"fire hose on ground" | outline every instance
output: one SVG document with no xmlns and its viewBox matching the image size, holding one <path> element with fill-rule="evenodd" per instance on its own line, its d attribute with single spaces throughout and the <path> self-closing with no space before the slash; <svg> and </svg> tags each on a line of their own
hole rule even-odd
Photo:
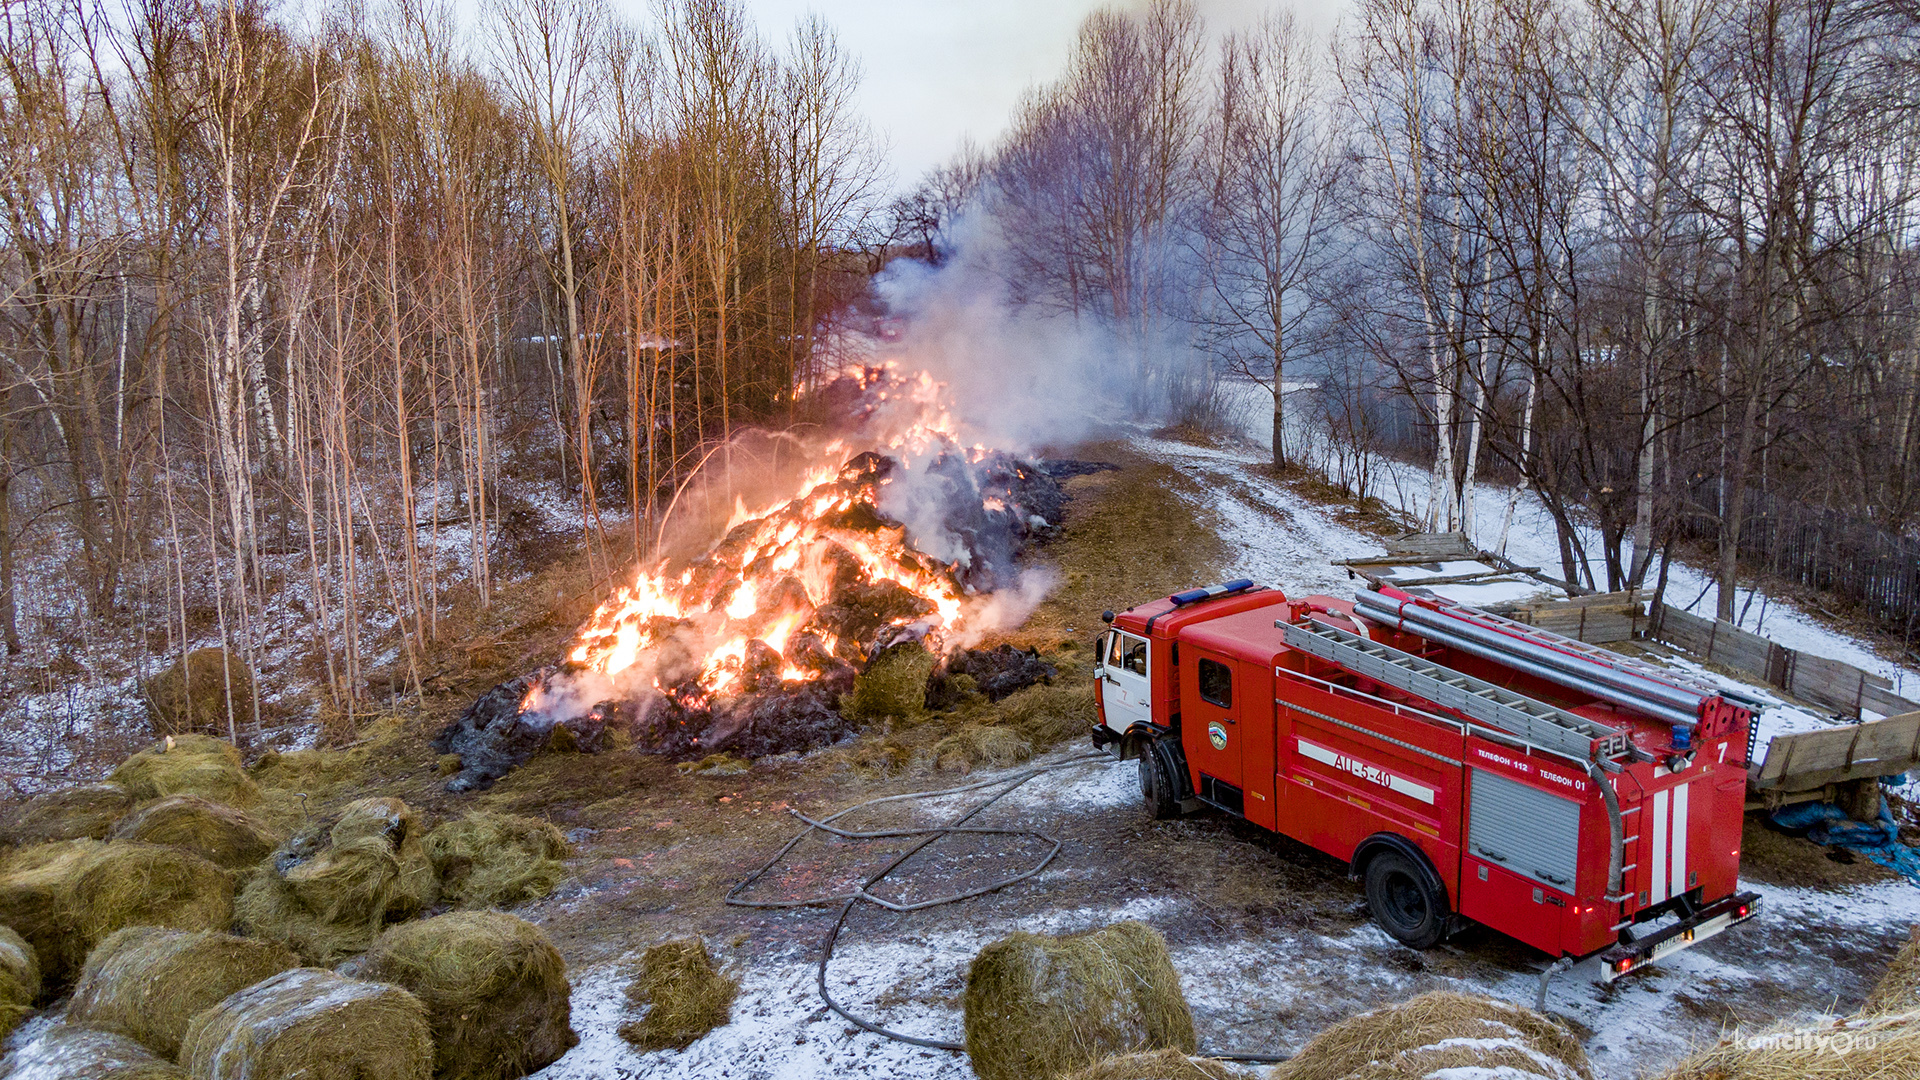
<svg viewBox="0 0 1920 1080">
<path fill-rule="evenodd" d="M 790 810 L 806 826 L 759 868 L 733 886 L 724 897 L 728 905 L 767 909 L 839 906 L 838 914 L 824 939 L 816 970 L 816 988 L 824 1004 L 836 1014 L 858 1027 L 891 1040 L 932 1049 L 965 1052 L 964 1044 L 904 1034 L 859 1016 L 836 1001 L 828 990 L 827 971 L 842 931 L 855 906 L 864 902 L 898 913 L 923 910 L 985 895 L 1033 878 L 1046 869 L 1063 848 L 1063 841 L 1031 829 L 978 827 L 965 824 L 1031 779 L 1049 773 L 1114 759 L 1106 753 L 1091 753 L 1009 775 L 950 788 L 900 794 L 867 800 L 817 821 Z M 1049 846 L 1044 854 L 1028 869 L 973 889 L 908 904 L 875 895 L 871 889 L 919 853 L 940 840 L 955 834 L 992 835 L 1029 837 Z M 801 842 L 816 832 L 851 840 L 922 838 L 870 875 L 850 893 L 789 900 L 751 900 L 740 895 L 772 871 Z M 832 824 L 862 809 L 889 803 L 946 797 L 996 787 L 1001 788 L 946 825 L 862 832 L 839 829 Z M 1202 1056 L 1229 1061 L 1264 1064 L 1289 1060 L 1284 1054 L 1202 1052 Z"/>
</svg>

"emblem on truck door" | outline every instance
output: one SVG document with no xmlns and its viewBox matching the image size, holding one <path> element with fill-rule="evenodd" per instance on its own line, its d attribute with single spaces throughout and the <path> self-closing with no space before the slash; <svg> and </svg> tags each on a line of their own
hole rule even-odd
<svg viewBox="0 0 1920 1080">
<path fill-rule="evenodd" d="M 1221 723 L 1216 721 L 1209 724 L 1208 733 L 1210 743 L 1217 750 L 1225 750 L 1228 739 L 1226 729 Z"/>
</svg>

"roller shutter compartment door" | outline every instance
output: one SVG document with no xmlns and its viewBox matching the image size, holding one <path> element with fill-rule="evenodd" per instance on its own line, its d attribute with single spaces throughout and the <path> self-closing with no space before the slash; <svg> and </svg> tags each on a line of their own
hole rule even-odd
<svg viewBox="0 0 1920 1080">
<path fill-rule="evenodd" d="M 1577 871 L 1581 807 L 1578 803 L 1478 768 L 1472 769 L 1469 832 L 1469 852 L 1524 877 L 1571 894 Z"/>
</svg>

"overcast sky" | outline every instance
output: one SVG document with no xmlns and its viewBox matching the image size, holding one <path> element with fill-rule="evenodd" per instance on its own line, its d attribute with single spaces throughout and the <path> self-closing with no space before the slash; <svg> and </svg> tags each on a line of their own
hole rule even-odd
<svg viewBox="0 0 1920 1080">
<path fill-rule="evenodd" d="M 796 20 L 809 11 L 821 14 L 836 30 L 844 47 L 862 61 L 866 77 L 862 92 L 864 112 L 887 147 L 895 188 L 910 189 L 927 170 L 948 160 L 967 136 L 986 147 L 1001 133 L 1024 90 L 1058 77 L 1081 19 L 1103 5 L 1099 0 L 745 0 L 767 38 L 783 42 Z M 1289 3 L 1306 19 L 1329 22 L 1344 0 L 1198 0 L 1213 30 L 1249 25 L 1274 6 Z M 626 0 L 638 9 L 641 0 Z"/>
</svg>

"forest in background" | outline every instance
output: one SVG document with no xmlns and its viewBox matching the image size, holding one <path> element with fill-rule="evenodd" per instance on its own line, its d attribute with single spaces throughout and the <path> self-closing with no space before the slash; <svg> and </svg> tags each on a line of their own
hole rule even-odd
<svg viewBox="0 0 1920 1080">
<path fill-rule="evenodd" d="M 137 654 L 149 670 L 213 642 L 257 669 L 265 625 L 301 627 L 322 707 L 352 715 L 376 671 L 416 693 L 447 609 L 490 603 L 501 540 L 544 492 L 573 504 L 586 527 L 577 542 L 606 578 L 656 550 L 663 507 L 703 457 L 744 429 L 807 423 L 808 395 L 837 371 L 841 333 L 876 314 L 871 279 L 900 254 L 992 284 L 1006 317 L 1075 327 L 1117 378 L 1112 416 L 1218 427 L 1225 378 L 1272 390 L 1275 466 L 1310 465 L 1362 496 L 1388 454 L 1431 466 L 1429 529 L 1462 529 L 1494 547 L 1507 525 L 1474 519 L 1476 485 L 1493 480 L 1539 497 L 1558 523 L 1565 576 L 1598 589 L 1656 586 L 1676 549 L 1714 560 L 1722 616 L 1737 616 L 1735 582 L 1758 567 L 1828 590 L 1911 642 L 1920 611 L 1920 327 L 1914 294 L 1920 10 L 1877 0 L 1361 0 L 1329 35 L 1277 14 L 1245 32 L 1218 34 L 1183 0 L 1110 8 L 1085 21 L 1064 74 L 1030 92 L 1006 135 L 890 201 L 881 155 L 853 104 L 860 68 L 817 18 L 770 40 L 736 0 L 658 0 L 636 21 L 595 0 L 492 0 L 463 27 L 435 0 L 280 11 L 259 0 L 15 0 L 0 15 L 0 363 L 0 620 L 16 694 L 83 671 L 103 650 Z"/>
</svg>

